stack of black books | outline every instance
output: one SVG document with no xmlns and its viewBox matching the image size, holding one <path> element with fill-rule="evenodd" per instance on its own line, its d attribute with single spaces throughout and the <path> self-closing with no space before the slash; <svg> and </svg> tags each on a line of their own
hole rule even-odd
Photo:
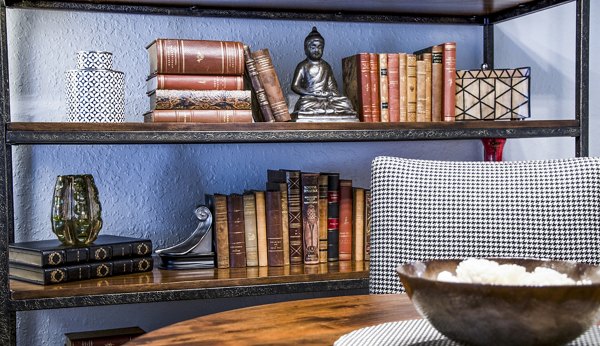
<svg viewBox="0 0 600 346">
<path fill-rule="evenodd" d="M 153 270 L 152 242 L 147 239 L 108 235 L 100 235 L 93 243 L 86 246 L 66 246 L 56 239 L 15 243 L 9 244 L 9 278 L 45 285 L 105 277 L 149 271 Z"/>
</svg>

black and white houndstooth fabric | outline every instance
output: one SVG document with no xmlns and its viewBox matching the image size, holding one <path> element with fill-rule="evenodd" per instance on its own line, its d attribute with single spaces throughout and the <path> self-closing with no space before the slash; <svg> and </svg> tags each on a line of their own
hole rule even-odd
<svg viewBox="0 0 600 346">
<path fill-rule="evenodd" d="M 599 264 L 600 257 L 600 158 L 578 158 L 559 160 L 507 162 L 455 162 L 416 160 L 391 157 L 377 157 L 372 164 L 371 176 L 372 206 L 370 269 L 370 293 L 400 293 L 404 290 L 394 270 L 399 264 L 419 260 L 476 257 L 521 257 L 571 260 Z"/>
</svg>

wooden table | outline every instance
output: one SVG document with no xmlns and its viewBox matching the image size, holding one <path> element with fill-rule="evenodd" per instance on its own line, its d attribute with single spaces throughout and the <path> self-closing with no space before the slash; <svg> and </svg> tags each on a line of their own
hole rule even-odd
<svg viewBox="0 0 600 346">
<path fill-rule="evenodd" d="M 392 295 L 362 295 L 321 298 L 275 303 L 227 311 L 195 318 L 152 331 L 132 341 L 126 345 L 332 345 L 340 336 L 360 328 L 387 322 L 420 318 L 408 297 L 402 293 Z"/>
</svg>

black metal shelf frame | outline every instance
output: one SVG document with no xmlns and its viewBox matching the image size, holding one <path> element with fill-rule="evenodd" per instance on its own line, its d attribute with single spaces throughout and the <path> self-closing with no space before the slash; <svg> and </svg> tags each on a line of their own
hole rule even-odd
<svg viewBox="0 0 600 346">
<path fill-rule="evenodd" d="M 484 137 L 507 137 L 511 138 L 568 136 L 576 139 L 575 156 L 588 156 L 589 108 L 589 22 L 590 0 L 540 0 L 528 2 L 511 9 L 486 16 L 447 16 L 403 14 L 359 13 L 340 11 L 323 12 L 268 9 L 247 9 L 184 7 L 91 2 L 87 1 L 0 1 L 0 113 L 0 157 L 0 345 L 16 344 L 16 312 L 20 311 L 87 306 L 225 297 L 367 288 L 368 279 L 297 283 L 257 286 L 128 293 L 110 295 L 16 300 L 11 298 L 8 276 L 8 244 L 14 240 L 12 181 L 12 145 L 45 143 L 58 144 L 83 143 L 218 143 L 241 142 L 311 142 L 310 137 L 295 137 L 288 135 L 277 140 L 278 133 L 222 134 L 195 132 L 184 135 L 165 132 L 158 135 L 140 132 L 119 132 L 86 134 L 64 133 L 40 133 L 33 135 L 18 131 L 7 131 L 7 126 L 10 122 L 10 96 L 9 92 L 6 14 L 7 7 L 16 9 L 25 8 L 48 10 L 60 10 L 114 12 L 137 14 L 156 14 L 182 16 L 255 18 L 268 20 L 276 19 L 357 22 L 454 24 L 478 25 L 482 27 L 484 62 L 493 68 L 493 25 L 508 20 L 570 2 L 576 1 L 576 40 L 575 117 L 579 126 L 532 129 L 477 129 L 464 132 L 450 129 L 427 130 L 423 129 L 382 131 L 366 133 L 356 130 L 339 133 L 313 133 L 315 140 L 325 140 L 341 142 L 365 140 L 378 141 L 393 140 L 462 139 Z"/>
</svg>

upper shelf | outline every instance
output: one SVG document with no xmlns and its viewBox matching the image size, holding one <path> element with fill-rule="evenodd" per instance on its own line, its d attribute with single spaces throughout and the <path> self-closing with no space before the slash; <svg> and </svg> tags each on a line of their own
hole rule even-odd
<svg viewBox="0 0 600 346">
<path fill-rule="evenodd" d="M 15 122 L 6 124 L 6 142 L 11 145 L 26 144 L 133 144 L 156 143 L 253 143 L 294 142 L 340 142 L 462 139 L 472 139 L 501 137 L 510 138 L 545 137 L 576 137 L 580 135 L 580 128 L 577 120 L 527 120 L 523 121 L 474 121 L 419 123 L 258 123 L 243 124 L 237 123 L 213 124 L 171 123 L 78 123 L 40 122 Z"/>
<path fill-rule="evenodd" d="M 306 0 L 302 1 L 288 0 L 176 0 L 172 1 L 142 0 L 134 1 L 124 0 L 29 1 L 6 0 L 6 7 L 23 8 L 35 8 L 136 13 L 200 16 L 235 17 L 281 19 L 341 21 L 396 22 L 416 22 L 481 24 L 498 22 L 573 1 L 575 0 L 402 0 L 359 0 Z"/>
</svg>

